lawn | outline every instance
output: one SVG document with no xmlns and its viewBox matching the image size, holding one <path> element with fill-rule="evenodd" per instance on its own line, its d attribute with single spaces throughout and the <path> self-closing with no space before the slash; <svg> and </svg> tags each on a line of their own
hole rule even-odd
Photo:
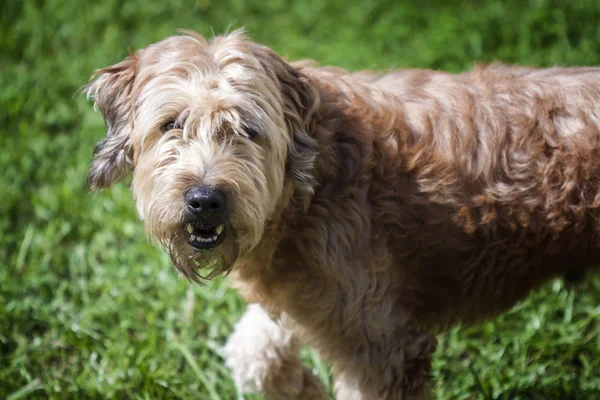
<svg viewBox="0 0 600 400">
<path fill-rule="evenodd" d="M 178 278 L 167 256 L 147 242 L 126 182 L 100 193 L 88 194 L 83 185 L 93 145 L 106 134 L 103 122 L 79 92 L 94 69 L 115 63 L 132 51 L 176 32 L 180 28 L 192 28 L 206 35 L 245 25 L 253 38 L 290 58 L 313 58 L 323 64 L 335 64 L 352 70 L 421 67 L 459 71 L 471 68 L 476 61 L 502 61 L 540 66 L 563 65 L 600 65 L 600 6 L 596 0 L 412 1 L 242 0 L 146 0 L 87 2 L 75 0 L 15 0 L 3 2 L 0 20 L 0 398 L 12 400 L 30 398 L 72 399 L 109 398 L 154 399 L 253 399 L 238 394 L 225 367 L 219 350 L 245 306 L 222 278 L 200 288 Z M 569 292 L 560 280 L 552 282 L 497 320 L 468 328 L 457 328 L 442 336 L 434 363 L 435 399 L 600 399 L 600 276 Z M 304 351 L 303 356 L 330 385 L 328 370 L 311 351 Z"/>
</svg>

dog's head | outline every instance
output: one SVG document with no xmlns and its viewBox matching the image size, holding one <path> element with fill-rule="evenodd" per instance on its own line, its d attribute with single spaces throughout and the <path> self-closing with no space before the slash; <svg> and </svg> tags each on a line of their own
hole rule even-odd
<svg viewBox="0 0 600 400">
<path fill-rule="evenodd" d="M 313 183 L 311 172 L 317 144 L 307 133 L 308 125 L 316 106 L 316 93 L 312 84 L 303 74 L 280 58 L 270 49 L 247 40 L 240 31 L 208 41 L 195 33 L 168 38 L 136 53 L 120 63 L 98 71 L 85 91 L 105 118 L 108 129 L 107 137 L 97 145 L 87 180 L 90 189 L 105 188 L 133 172 L 132 189 L 138 211 L 151 238 L 165 247 L 179 271 L 193 281 L 199 280 L 199 269 L 208 268 L 211 276 L 228 271 L 236 259 L 253 249 L 261 240 L 265 225 L 273 215 L 287 181 L 293 181 L 299 190 L 311 191 Z"/>
</svg>

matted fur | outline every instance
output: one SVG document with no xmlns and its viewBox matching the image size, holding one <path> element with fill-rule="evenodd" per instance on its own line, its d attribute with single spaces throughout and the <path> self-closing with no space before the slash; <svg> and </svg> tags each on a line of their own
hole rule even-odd
<svg viewBox="0 0 600 400">
<path fill-rule="evenodd" d="M 526 68 L 498 65 L 482 66 L 458 75 L 417 69 L 379 74 L 285 62 L 269 49 L 248 40 L 240 31 L 208 41 L 196 33 L 168 38 L 139 52 L 117 65 L 99 71 L 87 90 L 107 121 L 109 136 L 98 145 L 87 182 L 92 189 L 106 187 L 133 170 L 133 195 L 149 236 L 166 248 L 179 272 L 197 283 L 204 267 L 209 277 L 231 271 L 230 279 L 248 301 L 261 304 L 250 308 L 224 350 L 240 388 L 260 390 L 269 397 L 306 399 L 326 397 L 318 380 L 297 361 L 299 343 L 311 344 L 333 367 L 338 399 L 424 399 L 436 342 L 434 334 L 457 322 L 470 323 L 503 312 L 551 277 L 579 278 L 599 261 L 600 151 L 600 68 Z M 206 185 L 225 191 L 231 203 L 227 239 L 213 251 L 195 252 L 182 235 L 184 192 L 194 185 Z M 163 134 L 160 127 L 174 118 L 182 125 Z"/>
</svg>

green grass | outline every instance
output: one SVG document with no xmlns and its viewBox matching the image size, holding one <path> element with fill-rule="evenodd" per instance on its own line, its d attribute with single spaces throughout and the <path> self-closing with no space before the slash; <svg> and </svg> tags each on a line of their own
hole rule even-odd
<svg viewBox="0 0 600 400">
<path fill-rule="evenodd" d="M 177 278 L 166 256 L 147 242 L 125 183 L 101 193 L 88 194 L 83 186 L 93 144 L 105 134 L 104 123 L 78 91 L 95 69 L 120 61 L 128 52 L 172 34 L 179 28 L 191 28 L 207 35 L 244 24 L 255 39 L 292 58 L 310 58 L 352 69 L 402 67 L 427 67 L 457 71 L 470 68 L 475 61 L 503 61 L 536 65 L 600 65 L 600 6 L 596 0 L 424 1 L 399 2 L 302 0 L 289 5 L 286 0 L 106 1 L 87 4 L 77 0 L 4 1 L 0 21 L 0 398 L 15 399 L 31 398 L 240 399 L 218 352 L 245 306 L 221 279 L 205 287 L 195 287 Z M 454 329 L 442 337 L 434 365 L 436 399 L 600 399 L 600 277 L 587 281 L 577 292 L 569 292 L 556 280 L 499 319 L 467 329 Z M 302 354 L 330 382 L 327 369 L 310 350 Z"/>
</svg>

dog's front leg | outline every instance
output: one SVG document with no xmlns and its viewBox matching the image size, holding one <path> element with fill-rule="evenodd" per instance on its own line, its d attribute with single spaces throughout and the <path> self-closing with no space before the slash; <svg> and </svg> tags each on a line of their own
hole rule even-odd
<svg viewBox="0 0 600 400">
<path fill-rule="evenodd" d="M 316 400 L 327 399 L 323 386 L 308 368 L 303 367 L 298 357 L 299 345 L 293 334 L 280 323 L 274 322 L 259 304 L 250 304 L 229 338 L 224 350 L 226 358 L 226 365 L 231 369 L 234 380 L 240 391 L 247 393 L 262 393 L 269 399 L 297 399 Z"/>
<path fill-rule="evenodd" d="M 337 400 L 423 400 L 428 399 L 428 385 L 431 367 L 431 359 L 437 343 L 436 339 L 428 333 L 415 329 L 402 329 L 398 334 L 378 343 L 365 343 L 361 346 L 356 346 L 358 350 L 342 363 L 336 363 L 336 371 L 335 392 Z"/>
</svg>

